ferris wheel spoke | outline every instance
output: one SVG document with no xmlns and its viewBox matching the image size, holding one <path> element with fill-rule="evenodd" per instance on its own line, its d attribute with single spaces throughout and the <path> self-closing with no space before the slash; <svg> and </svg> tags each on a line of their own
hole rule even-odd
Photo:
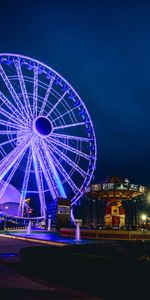
<svg viewBox="0 0 150 300">
<path fill-rule="evenodd" d="M 15 60 L 15 65 L 17 72 L 20 85 L 22 93 L 22 94 L 24 101 L 25 106 L 27 114 L 29 117 L 32 116 L 32 113 L 29 99 L 25 83 L 21 68 L 20 61 L 20 60 L 19 58 L 16 62 Z"/>
<path fill-rule="evenodd" d="M 1 163 L 2 161 L 7 154 L 6 153 L 4 149 L 3 150 L 3 146 L 2 148 L 0 144 L 0 153 L 3 158 L 2 157 Z"/>
<path fill-rule="evenodd" d="M 91 156 L 86 154 L 86 153 L 83 152 L 68 145 L 62 142 L 55 139 L 50 138 L 50 142 L 54 144 L 55 146 L 55 144 L 63 148 L 64 149 L 66 149 L 71 152 L 77 154 L 77 155 L 82 157 L 88 160 L 90 160 Z"/>
<path fill-rule="evenodd" d="M 1 181 L 4 177 L 15 163 L 16 163 L 17 159 L 22 155 L 26 148 L 27 149 L 28 147 L 30 142 L 30 138 L 29 137 L 25 139 L 23 139 L 23 140 L 20 144 L 15 147 L 2 161 L 0 165 L 0 179 Z"/>
<path fill-rule="evenodd" d="M 33 162 L 35 173 L 36 180 L 39 194 L 40 203 L 40 207 L 41 215 L 45 217 L 46 207 L 45 196 L 44 192 L 44 188 L 42 176 L 42 170 L 39 163 L 37 158 L 36 157 L 33 143 L 32 146 L 32 150 Z"/>
<path fill-rule="evenodd" d="M 69 114 L 74 111 L 77 107 L 72 108 L 71 110 L 69 110 L 60 116 L 52 120 L 52 122 L 56 122 L 55 121 L 60 119 L 64 117 L 65 115 Z"/>
<path fill-rule="evenodd" d="M 11 114 L 7 112 L 7 111 L 0 107 L 0 114 L 1 114 L 6 117 L 11 121 L 16 124 L 19 125 L 18 123 L 18 119 L 16 118 Z"/>
<path fill-rule="evenodd" d="M 25 198 L 26 198 L 28 185 L 30 173 L 31 166 L 32 160 L 32 154 L 31 149 L 29 146 L 29 151 L 26 165 L 25 172 L 24 176 L 23 183 L 21 191 L 20 203 L 18 211 L 18 214 L 22 217 L 24 212 Z"/>
<path fill-rule="evenodd" d="M 2 92 L 0 92 L 0 99 L 10 110 L 14 115 L 14 112 L 17 118 L 18 116 L 18 123 L 22 123 L 24 121 L 25 124 L 26 122 L 26 121 L 25 117 L 21 115 L 21 114 L 11 102 L 4 96 Z"/>
<path fill-rule="evenodd" d="M 19 132 L 16 130 L 0 130 L 0 135 L 14 134 L 17 134 Z"/>
<path fill-rule="evenodd" d="M 38 68 L 36 65 L 34 68 L 34 80 L 33 95 L 33 116 L 36 117 L 37 115 L 37 110 L 38 94 Z"/>
<path fill-rule="evenodd" d="M 0 119 L 0 125 L 3 125 L 7 127 L 11 127 L 16 129 L 18 130 L 23 127 L 16 124 L 12 123 L 11 122 Z"/>
<path fill-rule="evenodd" d="M 1 190 L 0 191 L 0 197 L 1 199 L 4 193 L 7 188 L 7 187 L 9 184 L 15 173 L 18 168 L 23 157 L 25 152 L 18 158 L 18 159 L 14 165 L 11 171 L 11 172 L 8 177 L 6 181 L 5 180 Z"/>
<path fill-rule="evenodd" d="M 75 140 L 83 142 L 88 142 L 93 141 L 93 139 L 76 136 L 72 136 L 63 134 L 52 133 L 51 136 L 55 138 L 67 139 L 68 141 L 68 139 L 71 140 Z"/>
<path fill-rule="evenodd" d="M 52 196 L 53 200 L 55 200 L 58 196 L 55 188 L 54 188 L 52 180 L 47 168 L 46 162 L 43 156 L 40 152 L 40 149 L 37 143 L 36 142 L 34 149 L 35 153 L 41 168 L 43 173 L 48 186 Z"/>
<path fill-rule="evenodd" d="M 55 104 L 51 109 L 47 115 L 47 117 L 55 110 L 58 105 L 63 99 L 68 92 L 68 91 L 69 90 L 65 91 L 63 95 L 59 98 Z"/>
<path fill-rule="evenodd" d="M 1 143 L 0 146 L 4 146 L 11 143 L 16 141 L 18 138 L 16 137 L 14 138 Z"/>
<path fill-rule="evenodd" d="M 83 122 L 79 122 L 81 123 L 76 123 L 65 125 L 54 127 L 53 130 L 56 130 L 68 128 L 79 126 L 85 125 L 87 123 Z"/>
<path fill-rule="evenodd" d="M 55 183 L 55 188 L 57 189 L 57 193 L 60 194 L 58 195 L 64 198 L 67 198 L 62 184 L 56 169 L 48 148 L 46 143 L 43 140 L 42 143 L 42 147 L 44 150 L 45 154 L 45 158 L 47 161 L 48 165 L 48 169 L 50 172 L 51 178 L 53 178 L 53 182 Z"/>
<path fill-rule="evenodd" d="M 20 112 L 22 116 L 24 115 L 25 111 L 25 110 L 20 100 L 20 99 L 17 94 L 9 79 L 4 70 L 1 64 L 0 66 L 0 74 L 8 90 L 12 96 L 16 105 L 16 106 Z"/>
<path fill-rule="evenodd" d="M 54 154 L 51 150 L 51 155 L 55 164 L 57 168 L 60 172 L 64 178 L 68 183 L 71 188 L 75 194 L 78 193 L 80 193 L 80 190 L 75 184 L 71 178 L 65 170 L 60 163 L 56 158 L 54 155 Z"/>
<path fill-rule="evenodd" d="M 81 176 L 85 178 L 87 174 L 86 173 L 83 169 L 82 169 L 67 156 L 55 146 L 51 143 L 49 143 L 49 148 L 53 150 L 58 156 L 59 154 L 59 158 L 60 157 L 72 167 L 79 173 L 81 174 Z"/>
<path fill-rule="evenodd" d="M 0 143 L 0 146 L 4 146 L 10 143 L 14 142 L 18 140 L 18 137 L 16 137 L 12 139 L 8 139 L 7 141 Z M 27 137 L 27 134 L 25 133 L 21 135 L 20 138 L 25 138 L 26 135 Z"/>
<path fill-rule="evenodd" d="M 53 83 L 55 78 L 53 76 L 50 81 L 49 85 L 46 92 L 42 105 L 39 115 L 42 115 L 44 110 L 47 103 L 47 101 L 49 97 L 52 87 Z"/>
</svg>

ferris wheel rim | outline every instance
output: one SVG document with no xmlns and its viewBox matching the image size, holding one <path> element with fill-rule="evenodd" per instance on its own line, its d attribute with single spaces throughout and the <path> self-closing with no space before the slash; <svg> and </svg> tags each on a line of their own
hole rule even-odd
<svg viewBox="0 0 150 300">
<path fill-rule="evenodd" d="M 0 53 L 0 57 L 2 56 L 6 57 L 8 56 L 13 57 L 26 59 L 30 61 L 34 62 L 43 66 L 47 69 L 53 72 L 54 72 L 55 75 L 62 79 L 63 82 L 67 84 L 76 95 L 81 102 L 84 108 L 89 119 L 89 122 L 92 128 L 93 137 L 93 141 L 95 148 L 94 156 L 92 167 L 93 165 L 93 169 L 89 175 L 87 172 L 88 177 L 86 177 L 81 186 L 80 189 L 84 186 L 84 182 L 86 181 L 86 185 L 88 185 L 93 175 L 96 163 L 97 151 L 96 139 L 95 134 L 94 127 L 90 116 L 88 110 L 85 105 L 83 101 L 79 95 L 69 82 L 62 76 L 52 68 L 38 60 L 32 58 L 24 55 L 9 53 Z M 72 198 L 72 205 L 74 205 L 78 200 L 81 196 L 83 193 L 81 190 L 80 193 L 79 193 Z M 86 126 L 84 121 L 82 125 Z M 53 134 L 58 134 L 57 132 Z M 75 135 L 74 138 L 76 137 Z M 55 127 L 54 128 L 55 130 Z"/>
</svg>

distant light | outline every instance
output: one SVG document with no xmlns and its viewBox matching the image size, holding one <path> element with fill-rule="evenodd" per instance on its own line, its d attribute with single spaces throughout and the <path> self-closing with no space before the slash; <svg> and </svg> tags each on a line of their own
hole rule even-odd
<svg viewBox="0 0 150 300">
<path fill-rule="evenodd" d="M 147 195 L 147 200 L 150 204 L 150 191 Z"/>
<path fill-rule="evenodd" d="M 6 206 L 5 208 L 7 211 L 8 207 L 8 206 Z"/>
<path fill-rule="evenodd" d="M 141 217 L 142 221 L 146 221 L 147 217 L 147 215 L 146 214 L 142 214 Z"/>
<path fill-rule="evenodd" d="M 29 202 L 30 200 L 30 198 L 28 198 L 24 200 L 26 201 L 24 202 Z"/>
</svg>

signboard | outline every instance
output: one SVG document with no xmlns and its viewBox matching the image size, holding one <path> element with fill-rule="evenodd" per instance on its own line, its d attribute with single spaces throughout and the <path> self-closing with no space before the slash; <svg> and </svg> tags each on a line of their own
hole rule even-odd
<svg viewBox="0 0 150 300">
<path fill-rule="evenodd" d="M 91 186 L 92 191 L 100 191 L 101 189 L 101 184 L 96 184 Z"/>
<path fill-rule="evenodd" d="M 128 190 L 128 183 L 117 183 L 116 186 L 116 190 Z"/>
<path fill-rule="evenodd" d="M 104 191 L 105 190 L 114 190 L 115 186 L 115 184 L 113 183 L 107 183 L 109 184 L 103 184 L 102 186 Z"/>
<path fill-rule="evenodd" d="M 135 191 L 139 191 L 139 185 L 135 184 L 130 184 L 130 190 Z"/>
<path fill-rule="evenodd" d="M 58 200 L 57 214 L 56 227 L 58 229 L 62 227 L 68 227 L 70 224 L 70 219 L 71 207 L 71 203 L 70 199 L 63 198 L 59 197 Z"/>
<path fill-rule="evenodd" d="M 70 207 L 66 206 L 58 205 L 58 214 L 70 214 Z"/>
</svg>

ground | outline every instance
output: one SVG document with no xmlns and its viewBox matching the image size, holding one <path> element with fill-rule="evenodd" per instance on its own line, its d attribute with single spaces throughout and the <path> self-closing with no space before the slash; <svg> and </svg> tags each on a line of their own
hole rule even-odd
<svg viewBox="0 0 150 300">
<path fill-rule="evenodd" d="M 0 297 L 2 300 L 6 300 L 11 298 L 17 300 L 35 300 L 64 299 L 64 300 L 68 299 L 73 300 L 77 299 L 94 300 L 101 299 L 96 297 L 95 297 L 70 289 L 62 287 L 53 283 L 45 282 L 34 277 L 28 276 L 19 272 L 20 268 L 16 268 L 19 263 L 19 252 L 21 248 L 32 246 L 36 246 L 42 247 L 42 245 L 40 244 L 24 241 L 19 240 L 15 240 L 0 236 Z"/>
</svg>

